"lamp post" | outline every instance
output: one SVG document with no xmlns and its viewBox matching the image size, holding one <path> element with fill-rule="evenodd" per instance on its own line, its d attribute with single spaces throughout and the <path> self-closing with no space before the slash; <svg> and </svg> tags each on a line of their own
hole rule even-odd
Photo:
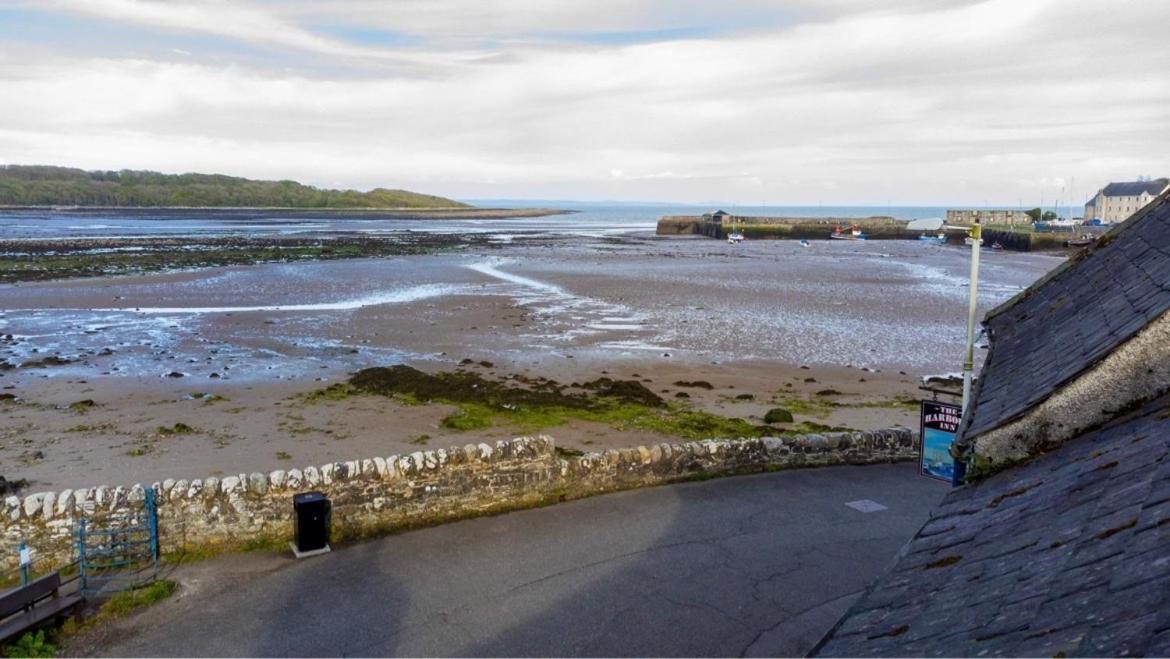
<svg viewBox="0 0 1170 659">
<path fill-rule="evenodd" d="M 964 417 L 969 407 L 972 385 L 974 361 L 974 349 L 979 262 L 981 235 L 981 227 L 980 220 L 976 219 L 973 227 L 970 231 L 972 244 L 966 342 L 966 350 L 963 369 L 962 410 Z"/>
<path fill-rule="evenodd" d="M 963 377 L 961 411 L 961 420 L 966 421 L 971 399 L 974 364 L 974 350 L 979 257 L 982 237 L 980 220 L 977 218 L 969 233 L 972 241 L 972 253 L 970 275 L 966 346 L 966 351 L 963 366 Z M 965 479 L 966 471 L 966 462 L 958 455 L 953 452 L 951 456 L 955 457 L 952 483 L 955 487 L 961 485 Z"/>
</svg>

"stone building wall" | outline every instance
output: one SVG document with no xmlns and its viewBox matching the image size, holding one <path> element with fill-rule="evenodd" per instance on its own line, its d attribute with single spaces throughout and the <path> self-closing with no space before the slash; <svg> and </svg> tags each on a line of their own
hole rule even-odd
<svg viewBox="0 0 1170 659">
<path fill-rule="evenodd" d="M 946 223 L 956 225 L 971 225 L 977 220 L 986 225 L 1004 225 L 1029 224 L 1033 221 L 1025 212 L 1016 210 L 946 210 Z"/>
<path fill-rule="evenodd" d="M 1099 219 L 1108 224 L 1115 224 L 1123 221 L 1151 202 L 1155 197 L 1146 192 L 1137 195 L 1123 196 L 1107 196 L 1101 193 L 1096 196 L 1091 204 L 1087 204 L 1085 208 L 1085 219 Z"/>
<path fill-rule="evenodd" d="M 776 438 L 670 443 L 566 457 L 559 456 L 550 437 L 524 438 L 402 455 L 333 463 L 316 467 L 190 480 L 169 479 L 153 485 L 158 505 L 160 543 L 163 553 L 192 549 L 230 548 L 288 541 L 293 536 L 292 497 L 297 492 L 320 490 L 333 501 L 333 539 L 342 541 L 404 528 L 561 501 L 606 492 L 670 482 L 700 476 L 763 471 L 767 469 L 899 461 L 916 457 L 916 433 L 900 429 Z M 6 497 L 0 520 L 0 570 L 16 567 L 18 542 L 25 540 L 43 565 L 61 565 L 74 559 L 77 521 L 86 516 L 95 527 L 112 518 L 125 518 L 143 507 L 147 489 L 138 484 L 132 487 L 98 487 Z"/>
</svg>

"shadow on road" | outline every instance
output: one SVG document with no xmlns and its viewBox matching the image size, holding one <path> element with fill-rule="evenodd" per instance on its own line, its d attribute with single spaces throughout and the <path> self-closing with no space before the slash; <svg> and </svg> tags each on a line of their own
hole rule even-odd
<svg viewBox="0 0 1170 659">
<path fill-rule="evenodd" d="M 136 626 L 134 634 L 98 651 L 122 656 L 600 656 L 790 655 L 807 652 L 921 525 L 947 488 L 917 476 L 909 464 L 793 471 L 638 490 L 488 518 L 470 520 L 351 545 L 327 555 L 303 561 L 272 557 L 259 572 L 241 566 L 234 574 L 214 578 L 179 601 L 161 606 Z M 871 498 L 888 509 L 863 514 L 843 504 Z M 230 570 L 231 555 L 198 567 L 205 575 Z"/>
</svg>

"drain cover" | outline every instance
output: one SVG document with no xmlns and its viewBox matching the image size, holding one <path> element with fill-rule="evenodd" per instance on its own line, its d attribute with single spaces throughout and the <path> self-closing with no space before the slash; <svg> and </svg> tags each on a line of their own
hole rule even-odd
<svg viewBox="0 0 1170 659">
<path fill-rule="evenodd" d="M 885 506 L 872 500 L 866 499 L 844 503 L 846 506 L 863 513 L 870 513 L 889 509 Z"/>
</svg>

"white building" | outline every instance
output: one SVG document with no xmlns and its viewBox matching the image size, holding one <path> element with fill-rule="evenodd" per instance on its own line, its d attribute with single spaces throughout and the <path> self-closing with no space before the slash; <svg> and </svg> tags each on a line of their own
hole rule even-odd
<svg viewBox="0 0 1170 659">
<path fill-rule="evenodd" d="M 1156 180 L 1110 183 L 1085 204 L 1084 216 L 1085 220 L 1098 219 L 1106 223 L 1114 223 L 1123 221 L 1170 188 L 1170 179 L 1161 178 Z"/>
</svg>

